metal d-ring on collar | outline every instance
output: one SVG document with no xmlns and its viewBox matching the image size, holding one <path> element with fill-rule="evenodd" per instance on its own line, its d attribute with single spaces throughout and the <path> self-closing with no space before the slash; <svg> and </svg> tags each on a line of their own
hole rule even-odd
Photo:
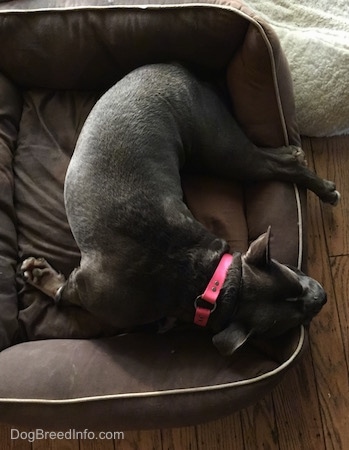
<svg viewBox="0 0 349 450">
<path fill-rule="evenodd" d="M 203 294 L 199 295 L 194 301 L 195 313 L 194 322 L 195 324 L 203 327 L 206 326 L 210 315 L 215 310 L 217 306 L 216 302 L 225 281 L 229 267 L 230 267 L 233 261 L 233 255 L 226 253 L 222 257 L 216 269 L 205 290 Z M 199 300 L 203 300 L 209 303 L 213 307 L 201 307 L 197 304 Z"/>
</svg>

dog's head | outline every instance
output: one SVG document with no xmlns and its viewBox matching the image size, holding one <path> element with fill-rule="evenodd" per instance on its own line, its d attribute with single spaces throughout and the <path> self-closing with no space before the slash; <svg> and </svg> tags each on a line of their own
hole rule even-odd
<svg viewBox="0 0 349 450">
<path fill-rule="evenodd" d="M 294 327 L 309 323 L 314 316 L 319 312 L 326 301 L 326 294 L 319 283 L 295 268 L 281 264 L 270 258 L 269 244 L 270 240 L 270 226 L 268 231 L 252 243 L 247 251 L 242 257 L 242 277 L 237 310 L 232 323 L 226 328 L 213 337 L 213 342 L 222 354 L 230 355 L 242 345 L 252 336 L 274 337 L 280 335 Z"/>
</svg>

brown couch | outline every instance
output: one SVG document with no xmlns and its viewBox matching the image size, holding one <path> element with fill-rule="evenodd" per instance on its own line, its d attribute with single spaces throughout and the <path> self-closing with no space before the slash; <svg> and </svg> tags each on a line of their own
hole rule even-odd
<svg viewBox="0 0 349 450">
<path fill-rule="evenodd" d="M 64 309 L 57 308 L 40 293 L 23 284 L 18 267 L 23 259 L 31 255 L 46 257 L 53 266 L 66 275 L 79 263 L 79 253 L 67 224 L 62 195 L 65 172 L 79 132 L 89 111 L 102 92 L 135 67 L 149 63 L 180 60 L 218 82 L 227 81 L 235 116 L 255 144 L 266 146 L 300 143 L 295 117 L 292 84 L 287 63 L 274 32 L 238 0 L 190 2 L 131 0 L 16 0 L 0 3 L 0 346 L 0 421 L 15 425 L 53 429 L 77 428 L 102 429 L 155 428 L 193 424 L 217 418 L 253 403 L 275 386 L 301 353 L 307 339 L 303 326 L 274 341 L 248 344 L 232 358 L 222 358 L 213 347 L 210 336 L 203 331 L 175 329 L 161 336 L 145 330 L 114 337 L 85 312 L 73 307 Z M 272 225 L 272 257 L 300 267 L 304 261 L 305 195 L 294 186 L 280 183 L 266 183 L 247 186 L 217 179 L 190 176 L 183 181 L 186 201 L 197 218 L 218 235 L 226 238 L 234 250 L 244 251 L 249 242 Z"/>
</svg>

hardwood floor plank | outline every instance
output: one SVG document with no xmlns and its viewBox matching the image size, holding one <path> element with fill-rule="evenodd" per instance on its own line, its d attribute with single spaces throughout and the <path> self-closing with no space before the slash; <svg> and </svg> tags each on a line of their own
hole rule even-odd
<svg viewBox="0 0 349 450">
<path fill-rule="evenodd" d="M 210 423 L 197 426 L 197 441 L 199 450 L 211 450 L 215 449 L 224 450 L 244 450 L 244 443 L 242 431 L 242 426 L 240 414 L 239 412 L 223 419 L 215 421 Z"/>
<path fill-rule="evenodd" d="M 348 136 L 339 136 L 326 139 L 320 139 L 312 138 L 311 142 L 313 153 L 316 172 L 322 177 L 335 182 L 337 187 L 341 194 L 341 200 L 339 206 L 333 208 L 328 205 L 322 205 L 322 210 L 325 228 L 327 243 L 330 256 L 349 254 L 349 229 L 348 225 L 349 209 L 349 179 L 348 175 L 349 165 L 349 140 Z"/>
<path fill-rule="evenodd" d="M 79 439 L 38 439 L 33 442 L 32 446 L 32 450 L 79 450 Z"/>
<path fill-rule="evenodd" d="M 285 377 L 285 378 L 275 390 L 273 394 L 275 409 L 277 436 L 280 450 L 325 450 L 325 441 L 322 428 L 322 420 L 319 408 L 319 403 L 311 355 L 308 350 L 297 364 Z"/>
<path fill-rule="evenodd" d="M 349 447 L 349 341 L 349 306 L 348 302 L 349 296 L 349 255 L 331 258 L 331 268 L 334 281 L 334 288 L 336 297 L 339 325 L 337 340 L 334 344 L 338 346 L 337 352 L 331 361 L 332 370 L 330 378 L 328 381 L 328 391 L 326 401 L 327 408 L 325 410 L 328 421 L 331 425 L 328 438 L 333 446 L 329 448 L 347 450 Z M 344 351 L 342 352 L 340 343 L 344 346 Z M 335 416 L 332 411 L 336 411 Z"/>
<path fill-rule="evenodd" d="M 345 357 L 345 350 L 343 342 L 337 304 L 342 301 L 343 292 L 336 292 L 333 285 L 334 279 L 331 270 L 329 254 L 336 249 L 345 247 L 346 233 L 335 234 L 328 231 L 329 224 L 328 219 L 329 215 L 326 211 L 327 206 L 321 206 L 318 200 L 313 196 L 309 196 L 308 208 L 309 240 L 308 250 L 309 258 L 308 273 L 322 283 L 328 295 L 328 302 L 320 313 L 312 322 L 310 333 L 310 344 L 314 365 L 318 395 L 321 407 L 321 413 L 326 450 L 347 450 L 349 443 L 349 420 L 348 369 Z M 341 203 L 332 217 L 332 230 L 339 229 L 344 226 L 343 221 L 343 203 Z M 318 140 L 316 140 L 316 151 L 313 152 L 315 168 L 319 167 L 317 160 L 317 152 L 320 147 Z M 338 244 L 342 241 L 342 245 Z"/>
<path fill-rule="evenodd" d="M 345 350 L 346 360 L 348 367 L 349 365 L 349 281 L 349 255 L 332 258 L 330 259 L 331 265 L 331 269 L 334 281 L 334 288 L 336 295 L 337 307 L 339 315 L 340 329 Z"/>
<path fill-rule="evenodd" d="M 256 404 L 246 409 L 241 412 L 243 428 L 243 432 L 245 448 L 247 450 L 279 450 L 278 438 L 278 434 L 276 426 L 273 399 L 272 395 L 269 394 Z"/>
<path fill-rule="evenodd" d="M 96 439 L 79 439 L 79 450 L 115 450 L 114 440 L 112 439 L 104 439 L 105 435 L 102 436 L 102 440 L 99 436 L 97 431 L 95 434 Z M 118 447 L 116 448 L 120 448 L 122 447 Z M 122 442 L 124 441 L 119 441 Z"/>
<path fill-rule="evenodd" d="M 126 431 L 124 440 L 116 440 L 114 443 L 116 450 L 162 450 L 161 434 L 160 430 L 156 430 L 152 431 Z"/>
<path fill-rule="evenodd" d="M 199 450 L 197 444 L 196 429 L 193 425 L 193 427 L 185 427 L 181 428 L 171 429 L 162 430 L 161 434 L 162 436 L 162 450 Z"/>
<path fill-rule="evenodd" d="M 27 439 L 27 433 L 31 430 L 22 428 L 20 429 L 13 427 L 5 425 L 0 425 L 0 441 L 2 450 L 32 450 L 32 446 L 31 441 L 30 434 Z"/>
</svg>

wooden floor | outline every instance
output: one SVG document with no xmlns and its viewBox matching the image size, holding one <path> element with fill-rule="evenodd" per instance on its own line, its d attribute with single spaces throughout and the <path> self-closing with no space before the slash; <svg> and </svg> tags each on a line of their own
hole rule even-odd
<svg viewBox="0 0 349 450">
<path fill-rule="evenodd" d="M 288 373 L 282 382 L 271 394 L 255 405 L 220 421 L 190 428 L 136 432 L 125 432 L 124 439 L 104 442 L 87 440 L 39 440 L 31 444 L 24 440 L 10 440 L 10 427 L 0 427 L 0 449 L 39 450 L 43 449 L 90 450 L 159 450 L 294 450 L 349 450 L 349 383 L 348 379 L 349 355 L 348 329 L 349 325 L 348 287 L 349 271 L 349 228 L 347 220 L 349 216 L 349 136 L 324 139 L 304 139 L 303 147 L 307 154 L 309 164 L 321 176 L 335 181 L 342 195 L 342 201 L 337 208 L 320 204 L 313 194 L 309 194 L 308 234 L 309 274 L 320 281 L 328 291 L 328 303 L 312 324 L 310 336 L 310 348 L 300 363 Z"/>
</svg>

